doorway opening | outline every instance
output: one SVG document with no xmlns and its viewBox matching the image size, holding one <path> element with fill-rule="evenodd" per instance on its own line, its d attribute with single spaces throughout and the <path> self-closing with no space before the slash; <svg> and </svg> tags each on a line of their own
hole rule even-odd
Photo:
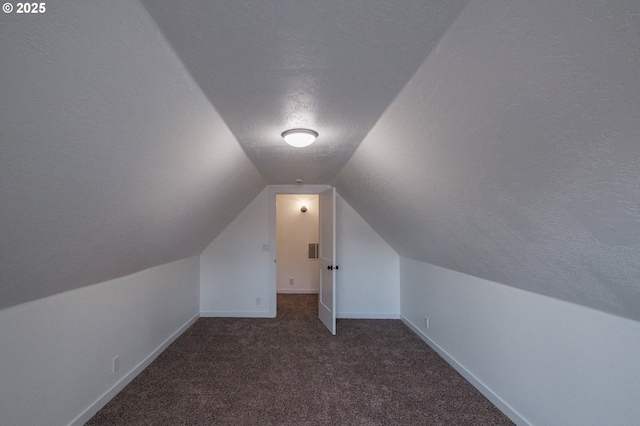
<svg viewBox="0 0 640 426">
<path fill-rule="evenodd" d="M 320 280 L 318 251 L 319 233 L 319 201 L 317 194 L 276 194 L 276 275 L 277 315 L 317 315 L 317 301 Z"/>
</svg>

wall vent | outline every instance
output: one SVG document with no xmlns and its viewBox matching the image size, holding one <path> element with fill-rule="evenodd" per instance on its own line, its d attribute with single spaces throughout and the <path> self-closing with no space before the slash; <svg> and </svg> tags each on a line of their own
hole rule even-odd
<svg viewBox="0 0 640 426">
<path fill-rule="evenodd" d="M 309 243 L 308 246 L 308 258 L 311 259 L 318 259 L 319 257 L 318 249 L 319 247 L 318 243 Z"/>
</svg>

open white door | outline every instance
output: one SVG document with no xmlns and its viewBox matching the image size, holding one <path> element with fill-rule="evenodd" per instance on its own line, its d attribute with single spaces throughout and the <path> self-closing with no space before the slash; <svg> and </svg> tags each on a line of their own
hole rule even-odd
<svg viewBox="0 0 640 426">
<path fill-rule="evenodd" d="M 318 303 L 318 308 L 319 318 L 332 334 L 336 335 L 336 330 L 335 271 L 339 269 L 336 263 L 335 236 L 335 188 L 332 188 L 319 194 L 319 241 L 320 275 L 320 283 Z"/>
</svg>

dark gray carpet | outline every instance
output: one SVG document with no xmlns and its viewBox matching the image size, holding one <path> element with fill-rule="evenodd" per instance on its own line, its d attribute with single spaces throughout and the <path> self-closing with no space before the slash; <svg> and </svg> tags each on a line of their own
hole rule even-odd
<svg viewBox="0 0 640 426">
<path fill-rule="evenodd" d="M 274 319 L 201 318 L 171 345 L 146 369 L 86 424 L 91 425 L 446 425 L 495 425 L 512 424 L 508 419 L 399 320 L 338 320 L 338 336 L 331 336 L 317 318 L 317 295 L 278 295 L 278 317 Z"/>
</svg>

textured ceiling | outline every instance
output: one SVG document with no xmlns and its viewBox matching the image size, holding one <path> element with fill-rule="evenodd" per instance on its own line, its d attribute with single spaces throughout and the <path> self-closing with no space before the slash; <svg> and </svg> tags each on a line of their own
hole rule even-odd
<svg viewBox="0 0 640 426">
<path fill-rule="evenodd" d="M 0 15 L 0 308 L 120 276 L 200 253 L 267 183 L 335 183 L 342 196 L 403 256 L 635 319 L 640 321 L 640 2 L 635 0 L 525 1 L 283 1 L 68 1 L 48 4 L 45 16 Z M 288 127 L 312 127 L 321 134 L 316 144 L 299 150 L 286 146 L 278 135 Z"/>
<path fill-rule="evenodd" d="M 408 0 L 400 2 L 392 0 L 353 0 L 341 2 L 322 0 L 164 1 L 142 0 L 145 6 L 205 94 L 216 108 L 250 158 L 270 184 L 292 183 L 299 177 L 306 183 L 324 184 L 331 182 L 379 117 L 425 59 L 428 53 L 468 0 Z M 295 149 L 285 144 L 280 136 L 282 131 L 297 127 L 309 127 L 321 133 L 315 144 L 308 147 Z"/>
<path fill-rule="evenodd" d="M 402 255 L 498 282 L 640 320 L 640 1 L 556 1 L 532 2 L 473 2 L 465 9 L 411 81 L 378 122 L 340 174 L 336 184 L 339 192 Z"/>
<path fill-rule="evenodd" d="M 48 4 L 45 15 L 22 16 L 0 13 L 0 308 L 136 272 L 157 265 L 199 254 L 266 184 L 237 143 L 231 132 L 166 43 L 140 3 L 66 1 Z"/>
</svg>

